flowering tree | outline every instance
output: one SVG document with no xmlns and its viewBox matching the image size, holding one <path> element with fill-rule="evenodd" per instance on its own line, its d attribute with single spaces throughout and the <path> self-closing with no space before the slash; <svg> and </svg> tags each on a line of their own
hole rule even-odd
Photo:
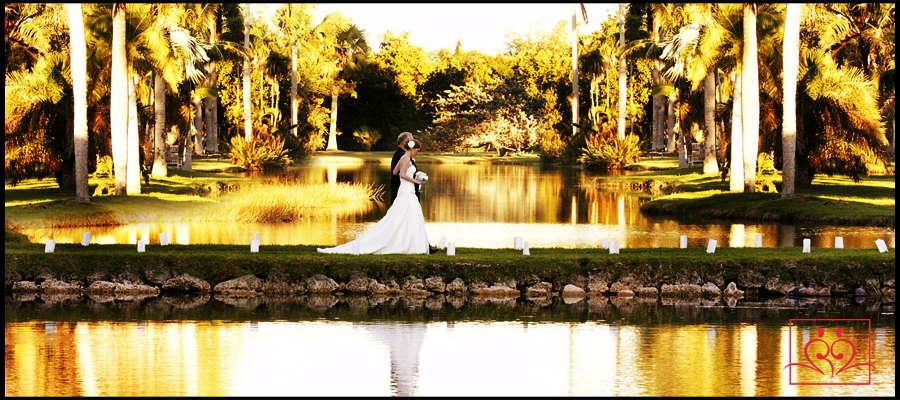
<svg viewBox="0 0 900 400">
<path fill-rule="evenodd" d="M 484 88 L 479 85 L 470 83 L 464 86 L 454 85 L 447 95 L 439 97 L 434 103 L 436 110 L 436 118 L 427 135 L 431 147 L 439 151 L 453 150 L 460 147 L 469 148 L 483 147 L 491 151 L 497 151 L 500 156 L 513 152 L 517 153 L 530 149 L 539 142 L 542 125 L 544 99 L 539 96 L 531 96 L 515 81 L 506 79 Z"/>
</svg>

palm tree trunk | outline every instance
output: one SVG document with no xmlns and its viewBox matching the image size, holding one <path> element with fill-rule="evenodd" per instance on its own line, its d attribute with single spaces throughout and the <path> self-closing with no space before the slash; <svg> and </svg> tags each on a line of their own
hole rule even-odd
<svg viewBox="0 0 900 400">
<path fill-rule="evenodd" d="M 715 79 L 714 70 L 710 70 L 707 74 L 704 84 L 704 120 L 706 127 L 705 150 L 705 155 L 703 165 L 703 174 L 709 174 L 717 173 L 719 171 L 716 154 L 716 139 L 715 108 L 716 104 L 715 97 Z"/>
<path fill-rule="evenodd" d="M 296 39 L 293 39 L 291 46 L 291 91 L 290 93 L 291 97 L 290 101 L 291 111 L 291 125 L 296 125 L 297 123 L 298 112 L 297 107 L 297 46 Z M 298 136 L 297 127 L 292 127 L 292 133 L 295 137 Z"/>
<path fill-rule="evenodd" d="M 782 198 L 791 198 L 795 196 L 796 150 L 796 101 L 797 79 L 799 71 L 799 38 L 801 5 L 797 3 L 788 3 L 786 9 L 783 49 L 783 93 L 784 97 L 783 104 L 784 111 L 782 136 L 783 150 L 783 177 Z"/>
<path fill-rule="evenodd" d="M 725 123 L 724 119 L 718 119 L 716 123 L 718 149 L 717 152 L 717 159 L 728 160 L 729 156 L 727 152 L 730 144 L 730 136 L 725 136 Z M 715 79 L 716 81 L 716 104 L 722 104 L 724 96 L 723 91 L 722 78 L 718 69 L 716 69 Z"/>
<path fill-rule="evenodd" d="M 665 107 L 664 95 L 653 95 L 653 106 L 652 110 L 653 126 L 653 133 L 652 146 L 653 150 L 658 151 L 664 149 L 664 129 L 665 123 L 664 119 Z M 653 60 L 652 79 L 652 87 L 657 88 L 661 84 L 660 79 L 661 61 L 657 59 Z M 659 42 L 660 17 L 653 16 L 653 26 L 652 37 L 655 44 Z"/>
<path fill-rule="evenodd" d="M 217 97 L 208 96 L 204 98 L 203 103 L 205 118 L 206 148 L 205 146 L 206 153 L 217 153 Z M 210 89 L 217 89 L 217 74 L 215 61 L 208 64 L 210 69 L 208 78 L 209 82 Z"/>
<path fill-rule="evenodd" d="M 329 133 L 329 140 L 325 151 L 334 151 L 338 150 L 336 140 L 336 129 L 337 111 L 338 97 L 336 89 L 333 89 L 332 92 L 331 113 L 331 117 Z"/>
<path fill-rule="evenodd" d="M 154 106 L 155 122 L 153 138 L 154 136 L 154 156 L 152 174 L 159 176 L 167 176 L 167 166 L 165 157 L 166 153 L 165 133 L 166 119 L 165 107 L 166 103 L 165 98 L 165 83 L 160 73 L 154 73 Z"/>
<path fill-rule="evenodd" d="M 127 148 L 127 170 L 126 174 L 127 180 L 126 194 L 141 194 L 141 175 L 140 144 L 138 127 L 137 104 L 137 97 L 135 87 L 135 79 L 137 79 L 129 67 L 129 76 L 127 87 L 128 91 Z"/>
<path fill-rule="evenodd" d="M 111 140 L 115 180 L 115 195 L 127 195 L 126 190 L 127 182 L 126 178 L 128 151 L 127 145 L 128 121 L 128 73 L 126 47 L 125 43 L 126 37 L 126 12 L 124 3 L 115 3 L 113 7 L 112 36 L 110 98 Z"/>
<path fill-rule="evenodd" d="M 203 107 L 201 98 L 197 95 L 192 96 L 193 120 L 193 130 L 192 128 L 193 146 L 194 150 L 199 154 L 205 154 L 202 133 L 202 124 L 203 120 L 202 115 Z"/>
<path fill-rule="evenodd" d="M 74 105 L 74 140 L 76 201 L 90 201 L 88 190 L 88 168 L 87 164 L 88 150 L 87 105 L 87 73 L 86 59 L 87 55 L 82 8 L 81 3 L 70 3 L 68 7 L 69 15 L 71 66 L 71 74 L 73 83 Z"/>
<path fill-rule="evenodd" d="M 572 110 L 573 138 L 578 132 L 579 112 L 578 63 L 578 49 L 577 47 L 578 39 L 576 5 L 572 4 L 571 34 L 572 54 L 572 75 L 571 79 L 572 87 Z"/>
<path fill-rule="evenodd" d="M 679 169 L 689 168 L 690 166 L 687 153 L 688 136 L 683 125 L 683 117 L 681 114 L 681 100 L 680 100 L 676 102 L 675 101 L 676 113 L 675 131 L 678 139 L 677 143 L 678 147 L 679 161 Z"/>
<path fill-rule="evenodd" d="M 217 97 L 208 96 L 204 100 L 204 104 L 206 120 L 206 149 L 207 153 L 218 153 L 218 148 L 217 121 L 218 101 Z M 211 61 L 208 65 L 209 71 L 208 79 L 210 89 L 218 90 L 218 82 L 217 65 L 215 61 Z M 216 21 L 212 17 L 209 21 L 210 37 L 210 45 L 214 45 L 218 40 L 216 29 Z"/>
<path fill-rule="evenodd" d="M 743 152 L 742 121 L 742 75 L 739 67 L 732 75 L 734 82 L 732 119 L 730 166 L 730 178 L 729 191 L 742 191 L 744 178 Z"/>
<path fill-rule="evenodd" d="M 618 127 L 617 136 L 619 140 L 624 140 L 625 136 L 626 114 L 626 92 L 627 88 L 626 84 L 625 57 L 623 54 L 620 58 L 618 71 L 619 75 L 618 84 L 619 89 L 618 120 Z M 620 50 L 623 50 L 625 45 L 625 39 L 624 35 L 625 31 L 625 8 L 624 3 L 620 3 L 619 5 L 620 45 Z"/>
<path fill-rule="evenodd" d="M 249 55 L 247 55 L 244 60 L 243 77 L 243 93 L 244 115 L 244 119 L 245 141 L 251 141 L 253 137 L 252 133 L 251 108 L 251 98 L 250 94 L 251 90 L 250 73 L 250 62 Z M 244 42 L 245 50 L 249 52 L 250 48 L 249 35 L 249 13 L 248 6 L 245 4 L 244 27 Z"/>
<path fill-rule="evenodd" d="M 756 162 L 758 150 L 759 134 L 758 130 L 759 124 L 759 103 L 758 72 L 756 26 L 756 6 L 751 3 L 745 3 L 743 7 L 743 29 L 744 35 L 742 87 L 743 158 L 744 170 L 744 193 L 751 193 L 755 191 L 756 177 Z"/>
<path fill-rule="evenodd" d="M 668 95 L 668 114 L 667 118 L 668 126 L 668 131 L 666 149 L 666 153 L 671 153 L 676 150 L 675 115 L 675 93 Z"/>
</svg>

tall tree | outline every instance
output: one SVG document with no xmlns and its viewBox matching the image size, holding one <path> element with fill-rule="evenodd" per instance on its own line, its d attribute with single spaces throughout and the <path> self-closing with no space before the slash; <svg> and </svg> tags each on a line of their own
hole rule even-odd
<svg viewBox="0 0 900 400">
<path fill-rule="evenodd" d="M 206 147 L 205 149 L 207 153 L 218 153 L 218 73 L 216 60 L 212 59 L 206 66 L 207 74 L 206 86 L 208 95 L 203 98 L 203 102 L 206 131 Z M 219 27 L 221 24 L 220 11 L 221 5 L 217 3 L 210 3 L 204 8 L 204 12 L 200 21 L 205 23 L 209 31 L 209 37 L 208 42 L 211 48 L 215 46 L 219 40 L 218 35 Z"/>
<path fill-rule="evenodd" d="M 652 131 L 652 149 L 656 151 L 664 150 L 665 110 L 665 106 L 666 98 L 661 94 L 653 94 Z M 651 35 L 654 44 L 658 45 L 660 37 L 661 16 L 658 15 L 657 8 L 653 7 L 649 15 L 651 19 L 652 30 Z M 654 58 L 653 62 L 652 79 L 652 86 L 657 89 L 661 84 L 661 73 L 662 63 L 658 58 Z"/>
<path fill-rule="evenodd" d="M 71 45 L 71 71 L 74 99 L 74 142 L 75 164 L 76 201 L 90 201 L 88 190 L 88 137 L 87 114 L 87 69 L 86 60 L 87 54 L 82 7 L 80 3 L 72 3 L 68 4 L 69 12 L 69 25 Z"/>
<path fill-rule="evenodd" d="M 342 19 L 338 17 L 331 27 L 332 36 L 327 38 L 333 62 L 331 97 L 331 116 L 328 145 L 325 150 L 332 151 L 338 150 L 336 141 L 337 131 L 338 97 L 343 92 L 352 91 L 352 85 L 345 80 L 345 72 L 359 67 L 364 60 L 369 50 L 363 32 L 355 25 L 346 26 L 340 23 Z"/>
<path fill-rule="evenodd" d="M 157 176 L 167 176 L 167 163 L 165 158 L 166 152 L 165 134 L 166 128 L 166 104 L 165 91 L 166 93 L 165 81 L 160 73 L 153 73 L 153 91 L 154 99 L 153 103 L 154 111 L 153 150 L 153 165 L 151 173 Z"/>
<path fill-rule="evenodd" d="M 755 192 L 756 178 L 756 164 L 759 141 L 759 118 L 760 112 L 757 49 L 756 19 L 757 7 L 754 3 L 743 3 L 743 29 L 744 35 L 742 83 L 742 117 L 744 181 L 744 193 L 750 193 Z"/>
<path fill-rule="evenodd" d="M 126 3 L 114 3 L 112 13 L 113 17 L 112 24 L 112 46 L 111 50 L 112 60 L 110 88 L 110 117 L 111 137 L 116 191 L 116 195 L 127 195 L 126 188 L 127 182 L 126 178 L 128 150 L 127 145 L 128 123 L 128 72 L 126 46 Z"/>
<path fill-rule="evenodd" d="M 244 28 L 244 48 L 247 53 L 244 57 L 243 78 L 243 95 L 244 117 L 244 124 L 245 140 L 250 142 L 253 138 L 252 129 L 251 101 L 250 62 L 250 37 L 249 33 L 250 27 L 250 4 L 244 4 L 243 10 Z"/>
<path fill-rule="evenodd" d="M 577 6 L 573 4 L 572 9 L 571 34 L 572 48 L 572 110 L 573 138 L 577 135 L 578 131 L 579 117 L 579 87 L 578 82 L 579 78 L 578 63 L 578 41 L 577 18 Z M 580 5 L 584 21 L 587 23 L 588 21 L 586 10 L 583 4 Z"/>
<path fill-rule="evenodd" d="M 138 127 L 137 102 L 137 98 L 135 86 L 135 80 L 139 78 L 133 73 L 133 67 L 130 67 L 127 82 L 128 97 L 127 130 L 127 151 L 126 194 L 141 194 L 141 174 L 140 151 L 140 143 Z"/>
<path fill-rule="evenodd" d="M 715 111 L 716 103 L 715 70 L 707 71 L 707 75 L 704 81 L 704 123 L 706 130 L 704 150 L 703 174 L 709 174 L 718 173 L 719 169 L 716 154 L 716 134 Z"/>
<path fill-rule="evenodd" d="M 624 47 L 625 49 L 625 3 L 619 3 L 618 13 L 619 25 L 620 29 L 619 36 L 620 39 L 619 44 L 622 55 L 619 60 L 618 83 L 618 91 L 619 89 L 617 136 L 619 140 L 625 140 L 626 110 L 627 82 L 626 73 Z"/>
<path fill-rule="evenodd" d="M 742 191 L 744 186 L 743 142 L 742 91 L 742 75 L 739 67 L 732 74 L 732 79 L 734 83 L 733 96 L 731 142 L 731 150 L 729 162 L 730 166 L 730 172 L 729 191 Z"/>
<path fill-rule="evenodd" d="M 801 10 L 801 4 L 795 3 L 788 3 L 786 9 L 783 49 L 783 122 L 782 135 L 783 157 L 783 179 L 782 198 L 791 198 L 795 196 L 795 173 L 797 114 L 796 109 L 797 93 L 797 78 L 799 71 L 799 45 Z"/>
<path fill-rule="evenodd" d="M 667 96 L 667 103 L 668 107 L 667 112 L 667 136 L 666 153 L 673 153 L 676 149 L 676 137 L 678 133 L 676 125 L 676 94 L 674 90 Z"/>
<path fill-rule="evenodd" d="M 306 32 L 310 27 L 310 17 L 308 13 L 306 4 L 284 4 L 278 11 L 278 24 L 284 34 L 290 42 L 290 80 L 290 99 L 289 103 L 290 109 L 290 124 L 294 126 L 291 130 L 292 135 L 297 136 L 298 112 L 298 78 L 297 74 L 298 54 L 298 42 L 304 38 Z"/>
</svg>

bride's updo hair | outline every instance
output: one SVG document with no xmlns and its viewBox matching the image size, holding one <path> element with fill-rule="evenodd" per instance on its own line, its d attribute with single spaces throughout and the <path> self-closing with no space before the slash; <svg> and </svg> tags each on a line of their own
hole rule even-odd
<svg viewBox="0 0 900 400">
<path fill-rule="evenodd" d="M 407 142 L 406 147 L 406 148 L 410 150 L 416 148 L 421 149 L 422 146 L 420 141 L 416 139 L 412 139 Z"/>
</svg>

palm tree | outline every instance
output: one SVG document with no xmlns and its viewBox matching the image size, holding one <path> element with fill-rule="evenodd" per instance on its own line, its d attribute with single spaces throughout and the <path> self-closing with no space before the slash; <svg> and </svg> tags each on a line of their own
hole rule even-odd
<svg viewBox="0 0 900 400">
<path fill-rule="evenodd" d="M 619 61 L 618 82 L 619 95 L 618 108 L 618 125 L 617 136 L 619 140 L 625 140 L 626 110 L 626 92 L 627 94 L 626 79 L 625 57 L 623 53 Z M 620 32 L 619 36 L 620 40 L 620 52 L 624 52 L 625 44 L 625 7 L 624 3 L 619 3 L 618 15 L 619 21 Z"/>
<path fill-rule="evenodd" d="M 311 26 L 311 17 L 308 11 L 310 5 L 306 4 L 284 4 L 278 11 L 278 25 L 284 35 L 286 35 L 290 44 L 290 76 L 291 82 L 289 107 L 290 105 L 290 124 L 294 127 L 290 129 L 293 136 L 298 136 L 298 131 L 296 126 L 298 123 L 298 78 L 297 74 L 298 62 L 298 41 L 307 41 Z"/>
<path fill-rule="evenodd" d="M 161 176 L 167 176 L 167 165 L 165 157 L 166 153 L 166 144 L 164 139 L 166 123 L 166 112 L 165 81 L 160 73 L 153 73 L 153 80 L 154 110 L 155 120 L 153 138 L 153 166 L 150 174 Z"/>
<path fill-rule="evenodd" d="M 750 193 L 755 192 L 756 178 L 756 163 L 759 139 L 759 89 L 757 52 L 756 17 L 757 7 L 752 3 L 743 3 L 743 26 L 744 38 L 742 72 L 742 115 L 744 183 L 744 193 Z"/>
<path fill-rule="evenodd" d="M 87 67 L 86 62 L 87 52 L 81 3 L 69 3 L 69 24 L 71 45 L 71 70 L 74 99 L 74 141 L 75 163 L 76 193 L 76 201 L 90 201 L 88 190 L 88 168 L 87 164 L 88 142 L 87 109 Z"/>
<path fill-rule="evenodd" d="M 126 3 L 114 3 L 113 7 L 112 34 L 112 64 L 110 88 L 110 110 L 112 149 L 115 179 L 115 195 L 126 195 L 126 175 L 128 151 L 127 147 L 128 119 L 128 72 L 126 46 L 125 40 L 126 36 Z"/>
<path fill-rule="evenodd" d="M 801 5 L 796 3 L 788 3 L 786 9 L 783 49 L 783 95 L 784 99 L 783 103 L 784 111 L 782 135 L 783 153 L 783 177 L 782 198 L 791 198 L 795 196 L 794 182 L 795 178 L 796 136 L 796 106 L 797 76 L 799 72 L 799 43 L 801 12 Z"/>
<path fill-rule="evenodd" d="M 664 119 L 665 107 L 665 100 L 663 94 L 653 94 L 653 111 L 652 116 L 653 120 L 652 131 L 652 147 L 654 151 L 664 150 L 663 144 L 665 123 Z M 651 34 L 653 43 L 658 45 L 660 37 L 660 31 L 661 19 L 657 14 L 656 7 L 649 13 L 652 20 L 652 30 Z M 659 87 L 661 83 L 660 71 L 662 67 L 662 62 L 656 57 L 653 62 L 652 79 L 652 83 L 653 87 Z"/>
<path fill-rule="evenodd" d="M 742 191 L 744 186 L 743 142 L 743 138 L 742 131 L 743 127 L 742 106 L 742 76 L 740 68 L 736 68 L 732 73 L 732 79 L 734 86 L 732 98 L 733 99 L 732 116 L 731 147 L 731 152 L 729 161 L 730 167 L 729 191 Z"/>
<path fill-rule="evenodd" d="M 337 150 L 336 135 L 336 128 L 338 104 L 338 96 L 353 87 L 342 79 L 343 72 L 359 68 L 369 50 L 363 32 L 355 24 L 344 27 L 340 26 L 341 18 L 336 20 L 331 26 L 333 35 L 325 39 L 329 41 L 328 47 L 332 55 L 333 64 L 331 98 L 331 116 L 328 145 L 325 150 L 332 151 Z M 330 14 L 327 19 L 336 14 Z"/>
<path fill-rule="evenodd" d="M 137 98 L 135 86 L 135 80 L 138 77 L 134 75 L 131 63 L 129 63 L 129 75 L 127 79 L 128 102 L 127 125 L 127 147 L 126 194 L 141 194 L 141 189 L 140 141 L 138 129 Z"/>
<path fill-rule="evenodd" d="M 719 172 L 716 150 L 716 133 L 715 112 L 716 102 L 715 71 L 709 71 L 704 81 L 704 124 L 706 128 L 706 133 L 704 150 L 703 174 L 713 174 Z"/>
<path fill-rule="evenodd" d="M 251 107 L 250 57 L 250 38 L 249 34 L 250 26 L 250 15 L 249 4 L 244 4 L 243 10 L 244 12 L 244 48 L 247 53 L 244 58 L 243 79 L 243 94 L 244 116 L 244 122 L 245 140 L 249 142 L 253 139 L 251 120 Z"/>
<path fill-rule="evenodd" d="M 572 97 L 572 112 L 573 138 L 577 135 L 579 120 L 579 89 L 578 82 L 579 78 L 578 71 L 578 39 L 576 6 L 573 3 L 572 8 L 571 39 L 572 41 Z M 580 4 L 584 21 L 587 23 L 588 21 L 586 10 L 583 4 Z"/>
<path fill-rule="evenodd" d="M 218 153 L 218 115 L 217 98 L 218 76 L 216 60 L 212 58 L 207 65 L 207 80 L 205 86 L 210 94 L 215 94 L 215 96 L 207 96 L 203 98 L 206 129 L 206 153 Z M 214 48 L 218 41 L 218 32 L 221 24 L 219 14 L 222 5 L 218 3 L 209 3 L 208 7 L 204 7 L 204 12 L 198 21 L 204 21 L 209 33 L 209 47 Z"/>
</svg>

